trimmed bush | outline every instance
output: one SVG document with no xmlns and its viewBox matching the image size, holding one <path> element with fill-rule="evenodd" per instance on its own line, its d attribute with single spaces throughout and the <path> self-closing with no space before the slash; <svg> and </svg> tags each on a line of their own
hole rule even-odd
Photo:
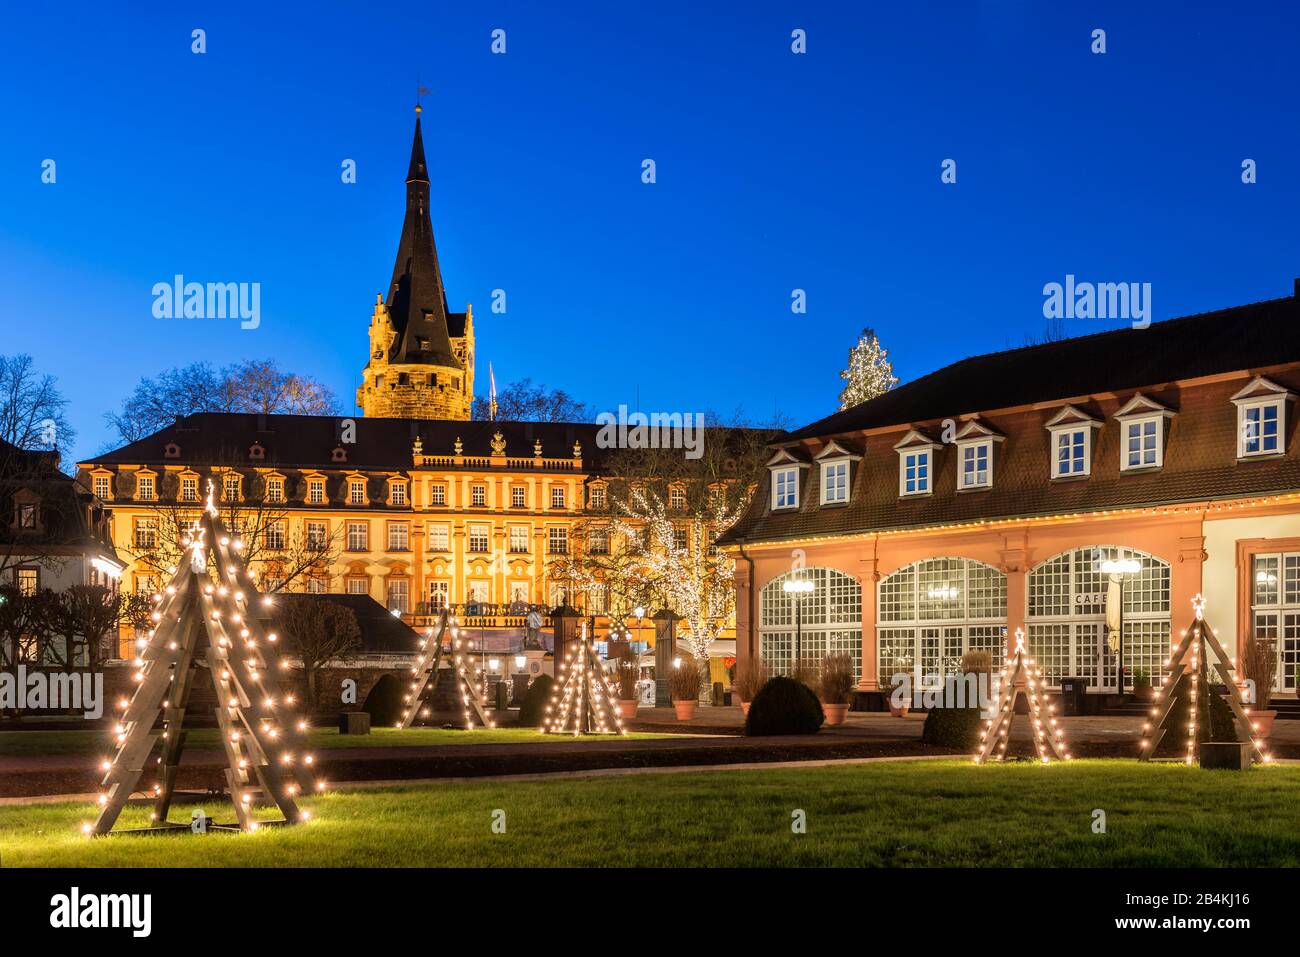
<svg viewBox="0 0 1300 957">
<path fill-rule="evenodd" d="M 555 679 L 548 675 L 541 675 L 534 680 L 522 697 L 519 715 L 519 725 L 523 727 L 537 727 L 542 724 L 546 706 L 552 694 Z"/>
<path fill-rule="evenodd" d="M 824 712 L 816 694 L 800 682 L 784 676 L 776 676 L 767 681 L 758 692 L 751 703 L 745 725 L 746 735 L 791 735 L 816 733 L 824 722 Z"/>
<path fill-rule="evenodd" d="M 982 721 L 979 708 L 934 708 L 928 712 L 923 729 L 921 742 L 931 745 L 973 751 L 978 744 Z"/>
</svg>

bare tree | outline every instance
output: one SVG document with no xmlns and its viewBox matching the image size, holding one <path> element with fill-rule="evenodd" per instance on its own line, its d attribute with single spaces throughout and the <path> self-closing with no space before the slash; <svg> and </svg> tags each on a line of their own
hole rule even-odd
<svg viewBox="0 0 1300 957">
<path fill-rule="evenodd" d="M 74 662 L 82 662 L 92 670 L 105 658 L 110 656 L 106 645 L 124 623 L 137 625 L 147 618 L 151 605 L 147 598 L 96 585 L 74 585 L 58 594 L 58 603 L 54 611 L 57 617 L 59 632 L 67 639 L 66 662 L 70 667 Z"/>
<path fill-rule="evenodd" d="M 184 416 L 201 412 L 237 412 L 267 414 L 299 414 L 332 415 L 339 413 L 337 400 L 330 389 L 315 379 L 281 370 L 274 360 L 245 360 L 216 369 L 206 361 L 169 369 L 155 376 L 141 379 L 118 413 L 106 413 L 105 418 L 117 431 L 123 444 L 132 442 L 158 431 Z"/>
<path fill-rule="evenodd" d="M 31 355 L 21 354 L 13 356 L 0 356 L 0 439 L 19 450 L 44 450 L 69 447 L 76 433 L 69 425 L 64 414 L 68 402 L 58 390 L 54 376 L 37 372 Z"/>
<path fill-rule="evenodd" d="M 560 389 L 553 389 L 541 384 L 534 384 L 529 377 L 506 386 L 498 395 L 496 419 L 503 421 L 546 422 L 591 422 L 594 418 L 591 408 Z M 472 419 L 477 420 L 491 419 L 490 398 L 482 395 L 475 397 L 472 409 Z"/>
<path fill-rule="evenodd" d="M 311 710 L 317 710 L 321 693 L 320 682 L 323 669 L 331 662 L 345 662 L 361 650 L 360 630 L 355 614 L 351 609 L 324 599 L 315 599 L 304 596 L 279 602 L 279 623 L 286 642 L 286 648 L 301 659 L 306 697 Z"/>
</svg>

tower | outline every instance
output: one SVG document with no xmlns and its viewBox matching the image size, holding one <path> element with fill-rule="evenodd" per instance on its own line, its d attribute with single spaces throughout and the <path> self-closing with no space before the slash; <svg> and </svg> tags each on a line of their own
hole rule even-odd
<svg viewBox="0 0 1300 957">
<path fill-rule="evenodd" d="M 355 400 L 365 416 L 469 420 L 473 397 L 474 343 L 471 307 L 463 313 L 450 313 L 440 270 L 429 210 L 429 182 L 420 122 L 421 107 L 417 105 L 415 130 L 406 185 L 406 212 L 392 277 L 386 296 L 377 296 L 369 329 L 370 353 Z"/>
</svg>

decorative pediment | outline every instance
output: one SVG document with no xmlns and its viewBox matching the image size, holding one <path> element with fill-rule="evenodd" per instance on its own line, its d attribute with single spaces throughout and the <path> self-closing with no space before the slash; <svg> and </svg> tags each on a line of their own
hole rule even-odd
<svg viewBox="0 0 1300 957">
<path fill-rule="evenodd" d="M 1248 385 L 1231 397 L 1231 402 L 1240 403 L 1271 399 L 1292 399 L 1296 396 L 1284 387 L 1262 376 L 1256 376 Z"/>
<path fill-rule="evenodd" d="M 1158 415 L 1168 418 L 1176 414 L 1173 410 L 1138 392 L 1113 415 L 1118 420 Z"/>
<path fill-rule="evenodd" d="M 955 435 L 955 443 L 960 444 L 983 440 L 989 440 L 1000 442 L 1005 440 L 1005 435 L 992 428 L 978 419 L 972 419 Z"/>
<path fill-rule="evenodd" d="M 902 452 L 915 449 L 932 448 L 939 448 L 939 443 L 918 429 L 911 429 L 900 441 L 893 446 L 894 450 Z"/>
<path fill-rule="evenodd" d="M 817 462 L 841 459 L 847 459 L 858 462 L 863 456 L 835 440 L 831 440 L 813 457 Z"/>
<path fill-rule="evenodd" d="M 769 469 L 786 466 L 794 466 L 802 468 L 807 468 L 809 463 L 802 461 L 794 456 L 788 449 L 781 448 L 765 463 Z"/>
<path fill-rule="evenodd" d="M 1099 420 L 1073 405 L 1066 405 L 1044 425 L 1046 429 L 1051 430 L 1083 425 L 1093 428 L 1100 428 L 1102 424 Z"/>
</svg>

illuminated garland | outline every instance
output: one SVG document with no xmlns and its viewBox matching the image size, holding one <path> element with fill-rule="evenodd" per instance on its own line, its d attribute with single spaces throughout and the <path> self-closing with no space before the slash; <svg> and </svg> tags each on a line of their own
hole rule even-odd
<svg viewBox="0 0 1300 957">
<path fill-rule="evenodd" d="M 626 734 L 621 717 L 614 704 L 617 699 L 608 682 L 596 652 L 594 642 L 587 638 L 587 624 L 584 620 L 580 637 L 572 642 L 564 662 L 559 664 L 559 671 L 551 699 L 546 706 L 542 726 L 542 733 L 601 734 L 615 733 Z"/>
<path fill-rule="evenodd" d="M 417 718 L 429 718 L 432 710 L 431 698 L 436 689 L 437 677 L 445 635 L 449 632 L 451 641 L 453 679 L 462 703 L 466 730 L 474 728 L 476 718 L 480 726 L 494 728 L 496 722 L 489 717 L 484 703 L 486 699 L 486 674 L 482 675 L 481 685 L 477 686 L 467 664 L 468 658 L 457 621 L 446 609 L 442 614 L 439 630 L 435 639 L 433 628 L 426 628 L 425 636 L 419 643 L 419 653 L 411 671 L 414 677 L 404 698 L 404 705 L 397 728 L 410 728 Z M 428 649 L 431 641 L 434 646 L 433 650 Z"/>
<path fill-rule="evenodd" d="M 1000 677 L 996 717 L 986 719 L 974 760 L 978 764 L 985 763 L 991 756 L 998 761 L 1005 760 L 1018 692 L 1017 682 L 1023 675 L 1031 712 L 1034 744 L 1040 761 L 1044 764 L 1050 763 L 1052 754 L 1062 760 L 1071 760 L 1061 724 L 1055 715 L 1056 707 L 1047 700 L 1047 685 L 1036 665 L 1036 660 L 1027 655 L 1023 629 L 1015 630 L 1015 647 L 1012 657 L 1005 662 Z"/>
</svg>

